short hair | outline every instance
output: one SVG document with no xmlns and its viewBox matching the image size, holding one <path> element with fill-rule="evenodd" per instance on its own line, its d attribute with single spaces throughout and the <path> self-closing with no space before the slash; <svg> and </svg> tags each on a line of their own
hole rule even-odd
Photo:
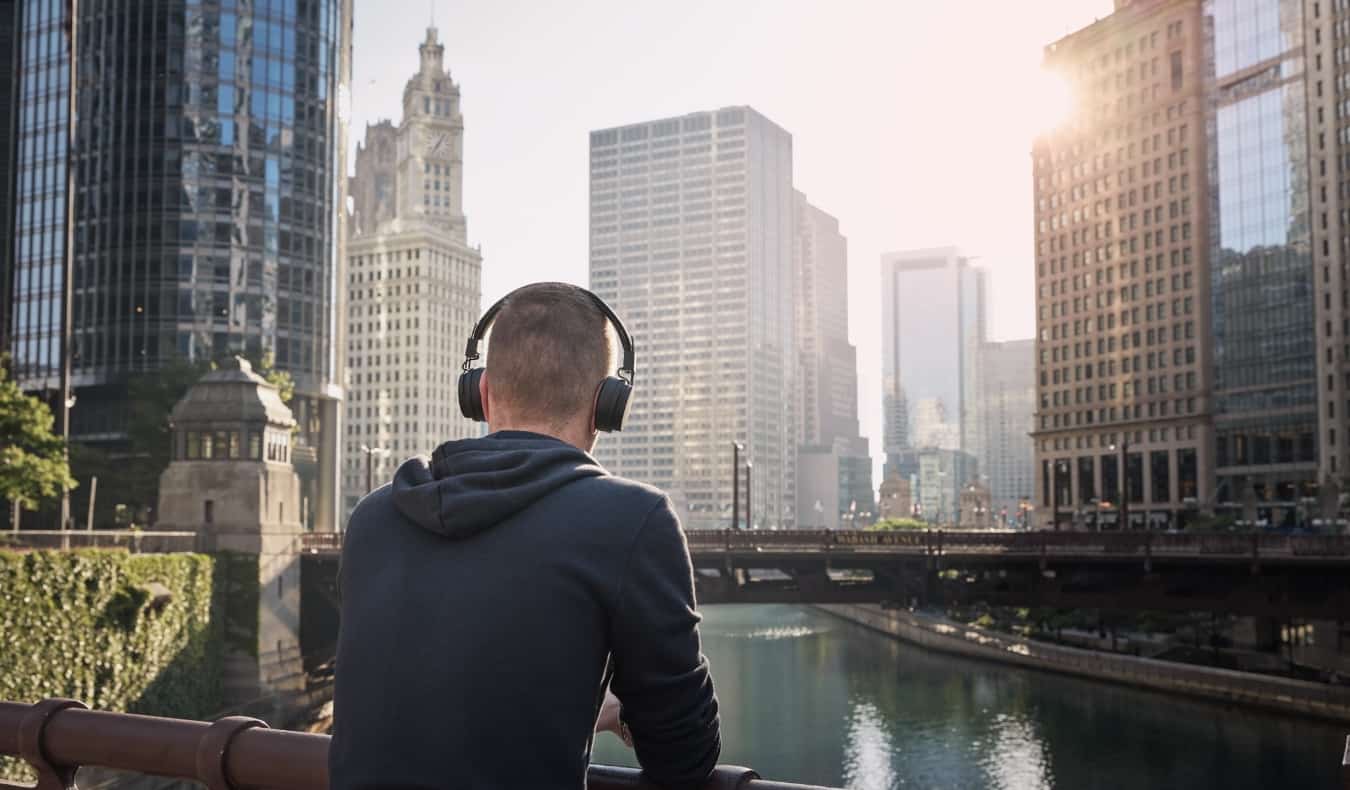
<svg viewBox="0 0 1350 790">
<path fill-rule="evenodd" d="M 612 363 L 607 318 L 587 291 L 566 283 L 548 282 L 528 285 L 510 294 L 494 319 L 490 329 L 486 367 L 494 400 L 505 405 L 513 417 L 559 426 L 579 414 L 592 412 L 597 391 Z"/>
</svg>

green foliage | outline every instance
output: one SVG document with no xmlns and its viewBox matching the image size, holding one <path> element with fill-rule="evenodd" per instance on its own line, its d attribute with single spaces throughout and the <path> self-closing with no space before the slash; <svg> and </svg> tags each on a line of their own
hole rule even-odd
<svg viewBox="0 0 1350 790">
<path fill-rule="evenodd" d="M 293 380 L 288 372 L 275 368 L 273 355 L 269 352 L 263 355 L 261 359 L 255 362 L 250 360 L 254 370 L 270 384 L 278 388 L 281 401 L 289 405 L 294 397 L 294 384 Z"/>
<path fill-rule="evenodd" d="M 65 440 L 53 433 L 54 421 L 50 408 L 38 399 L 25 395 L 7 375 L 5 365 L 0 360 L 0 497 L 29 510 L 35 509 L 40 499 L 59 495 L 63 487 L 73 488 L 75 484 L 65 456 Z"/>
<path fill-rule="evenodd" d="M 866 531 L 922 530 L 929 529 L 931 525 L 925 522 L 911 518 L 893 518 L 879 521 L 867 527 Z"/>
<path fill-rule="evenodd" d="M 0 646 L 0 699 L 28 703 L 52 696 L 79 699 L 92 708 L 201 719 L 220 709 L 224 608 L 216 589 L 223 588 L 222 567 L 209 556 L 197 554 L 134 555 L 122 551 L 93 549 L 72 551 L 0 552 Z M 0 777 L 18 778 L 26 773 L 18 763 L 0 761 Z M 160 586 L 168 591 L 167 597 L 152 594 Z"/>
</svg>

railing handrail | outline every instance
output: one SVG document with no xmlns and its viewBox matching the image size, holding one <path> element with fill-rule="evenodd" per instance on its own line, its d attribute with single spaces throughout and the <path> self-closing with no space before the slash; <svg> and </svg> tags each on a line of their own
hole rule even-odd
<svg viewBox="0 0 1350 790">
<path fill-rule="evenodd" d="M 210 790 L 232 790 L 237 787 L 297 790 L 326 790 L 328 786 L 328 752 L 331 736 L 270 729 L 261 720 L 233 715 L 212 723 L 90 710 L 74 700 L 50 699 L 31 705 L 0 701 L 0 755 L 21 757 L 38 771 L 40 789 L 74 788 L 75 770 L 86 765 L 201 782 Z M 763 780 L 751 769 L 720 765 L 705 787 L 709 790 L 812 790 L 812 786 Z M 650 787 L 635 769 L 596 765 L 589 769 L 588 786 L 597 790 L 637 790 Z M 18 786 L 0 783 L 0 790 L 17 790 Z"/>
<path fill-rule="evenodd" d="M 7 536 L 21 537 L 25 536 L 48 537 L 74 537 L 78 538 L 86 536 L 107 537 L 115 538 L 120 537 L 134 538 L 159 537 L 195 537 L 198 533 L 194 531 L 118 530 L 95 529 L 91 530 L 84 529 L 74 530 L 39 530 L 22 529 L 18 530 L 0 531 L 0 538 Z"/>
</svg>

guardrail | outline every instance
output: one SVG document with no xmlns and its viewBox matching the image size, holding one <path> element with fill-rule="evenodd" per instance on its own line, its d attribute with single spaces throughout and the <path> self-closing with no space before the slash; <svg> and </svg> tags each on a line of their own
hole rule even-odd
<svg viewBox="0 0 1350 790">
<path fill-rule="evenodd" d="M 74 789 L 77 768 L 91 766 L 201 782 L 210 790 L 234 790 L 238 788 L 274 788 L 290 790 L 327 790 L 329 736 L 270 729 L 259 719 L 231 716 L 211 723 L 89 710 L 78 701 L 52 698 L 33 705 L 0 702 L 0 755 L 21 757 L 39 773 L 37 790 Z M 706 786 L 707 790 L 812 790 L 813 786 L 763 780 L 751 769 L 720 765 Z M 650 788 L 636 769 L 592 765 L 588 775 L 588 787 L 598 790 L 634 790 Z M 0 782 L 0 790 L 33 790 L 29 787 Z"/>
<path fill-rule="evenodd" d="M 191 531 L 102 530 L 18 530 L 14 531 L 0 531 L 0 548 L 48 549 L 99 548 L 124 548 L 133 553 L 156 553 L 189 552 L 197 550 L 198 542 L 198 533 Z"/>
<path fill-rule="evenodd" d="M 1199 534 L 1195 535 L 1147 532 L 1021 532 L 918 530 L 907 531 L 819 530 L 705 530 L 685 533 L 691 551 L 873 551 L 933 555 L 985 554 L 990 555 L 1099 555 L 1105 557 L 1131 556 L 1169 558 L 1242 559 L 1350 559 L 1350 535 Z"/>
</svg>

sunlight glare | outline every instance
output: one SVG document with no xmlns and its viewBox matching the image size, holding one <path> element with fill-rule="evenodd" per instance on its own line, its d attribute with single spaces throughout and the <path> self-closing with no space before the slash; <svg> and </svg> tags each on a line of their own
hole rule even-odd
<svg viewBox="0 0 1350 790">
<path fill-rule="evenodd" d="M 1043 68 L 1039 72 L 1029 100 L 1030 107 L 1035 115 L 1035 127 L 1042 132 L 1054 131 L 1070 119 L 1075 109 L 1075 98 L 1069 81 L 1059 73 Z"/>
</svg>

